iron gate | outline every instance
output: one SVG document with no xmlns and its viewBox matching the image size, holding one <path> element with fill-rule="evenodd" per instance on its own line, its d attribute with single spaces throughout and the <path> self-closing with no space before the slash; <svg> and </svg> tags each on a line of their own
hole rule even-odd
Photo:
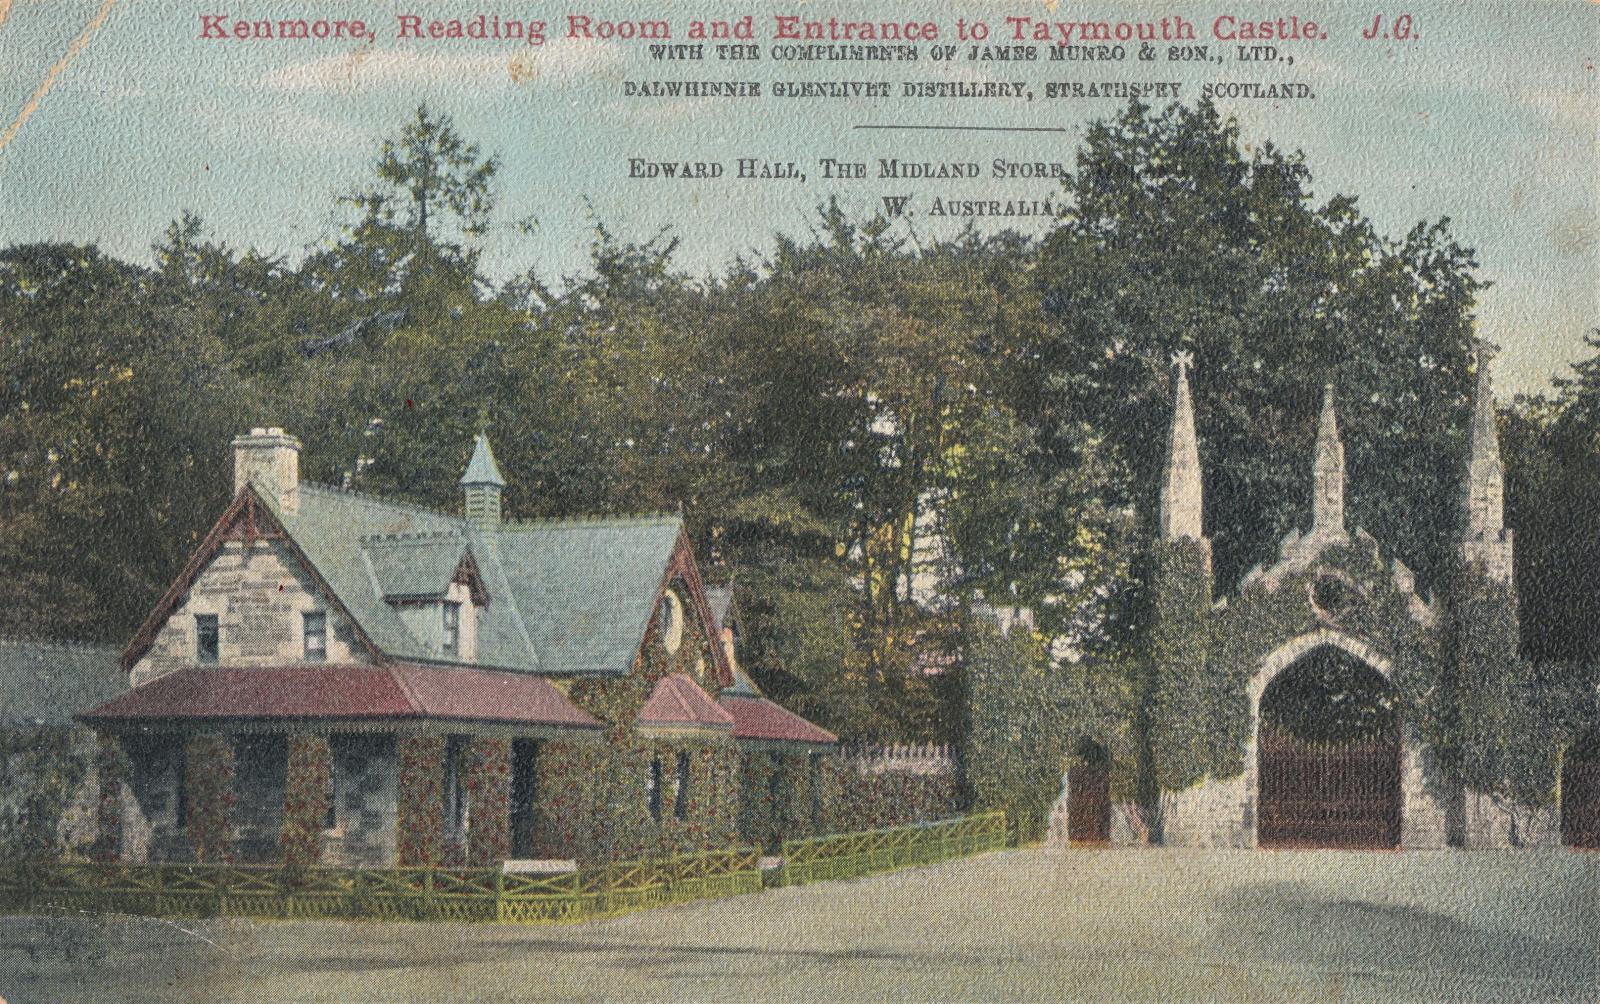
<svg viewBox="0 0 1600 1004">
<path fill-rule="evenodd" d="M 1393 848 L 1399 846 L 1401 807 L 1399 740 L 1393 737 L 1330 744 L 1305 740 L 1280 732 L 1263 731 L 1259 743 L 1258 845 L 1268 847 Z"/>
</svg>

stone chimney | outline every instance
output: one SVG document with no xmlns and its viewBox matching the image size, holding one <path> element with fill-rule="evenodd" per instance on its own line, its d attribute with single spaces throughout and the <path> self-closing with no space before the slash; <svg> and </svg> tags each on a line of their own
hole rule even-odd
<svg viewBox="0 0 1600 1004">
<path fill-rule="evenodd" d="M 465 515 L 468 521 L 481 530 L 492 530 L 501 524 L 501 494 L 505 483 L 500 473 L 485 433 L 479 432 L 467 469 L 459 482 L 464 492 Z"/>
<path fill-rule="evenodd" d="M 234 456 L 234 492 L 236 496 L 247 484 L 253 484 L 260 494 L 274 503 L 281 512 L 292 514 L 298 510 L 298 460 L 302 443 L 279 427 L 258 428 L 232 441 Z"/>
</svg>

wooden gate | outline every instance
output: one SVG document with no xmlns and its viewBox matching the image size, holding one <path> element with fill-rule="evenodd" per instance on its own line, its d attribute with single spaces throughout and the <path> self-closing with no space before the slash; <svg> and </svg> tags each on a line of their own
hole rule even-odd
<svg viewBox="0 0 1600 1004">
<path fill-rule="evenodd" d="M 1109 765 L 1102 763 L 1082 763 L 1068 768 L 1068 817 L 1067 826 L 1069 843 L 1086 844 L 1107 844 L 1110 839 Z"/>
<path fill-rule="evenodd" d="M 1562 775 L 1561 800 L 1561 826 L 1563 843 L 1569 847 L 1594 850 L 1600 849 L 1600 758 L 1573 758 L 1565 764 Z"/>
<path fill-rule="evenodd" d="M 1311 742 L 1285 733 L 1262 730 L 1259 746 L 1258 844 L 1263 847 L 1310 847 L 1391 849 L 1399 846 L 1401 813 L 1400 746 L 1397 736 L 1340 743 Z"/>
</svg>

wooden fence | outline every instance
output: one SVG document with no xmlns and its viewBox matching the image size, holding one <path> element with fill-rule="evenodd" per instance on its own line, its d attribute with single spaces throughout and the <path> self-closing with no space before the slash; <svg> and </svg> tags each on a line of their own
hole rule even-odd
<svg viewBox="0 0 1600 1004">
<path fill-rule="evenodd" d="M 764 885 L 757 849 L 747 847 L 612 863 L 555 875 L 525 875 L 494 868 L 407 868 L 371 869 L 204 864 L 0 863 L 0 913 L 49 912 L 119 913 L 163 917 L 243 916 L 260 918 L 553 923 L 587 920 L 694 900 L 758 892 Z M 768 874 L 766 885 L 789 885 L 866 875 L 1004 847 L 1006 838 L 1005 814 L 998 813 L 785 843 L 783 865 Z"/>
<path fill-rule="evenodd" d="M 1008 834 L 1004 812 L 998 811 L 946 820 L 784 842 L 782 850 L 783 867 L 774 884 L 790 886 L 825 880 L 852 878 L 935 862 L 1006 847 Z"/>
</svg>

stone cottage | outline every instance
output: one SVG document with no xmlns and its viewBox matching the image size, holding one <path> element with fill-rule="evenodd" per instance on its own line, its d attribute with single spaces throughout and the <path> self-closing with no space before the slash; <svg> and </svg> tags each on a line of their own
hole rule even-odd
<svg viewBox="0 0 1600 1004">
<path fill-rule="evenodd" d="M 111 839 L 120 860 L 221 860 L 378 866 L 536 859 L 592 860 L 729 845 L 738 838 L 741 757 L 781 749 L 826 752 L 834 737 L 764 699 L 735 667 L 733 639 L 710 603 L 680 518 L 674 516 L 516 521 L 501 518 L 502 479 L 486 437 L 479 435 L 462 481 L 464 518 L 299 480 L 299 441 L 272 427 L 233 440 L 235 497 L 121 655 L 132 688 L 80 715 L 114 749 L 125 784 Z"/>
</svg>

